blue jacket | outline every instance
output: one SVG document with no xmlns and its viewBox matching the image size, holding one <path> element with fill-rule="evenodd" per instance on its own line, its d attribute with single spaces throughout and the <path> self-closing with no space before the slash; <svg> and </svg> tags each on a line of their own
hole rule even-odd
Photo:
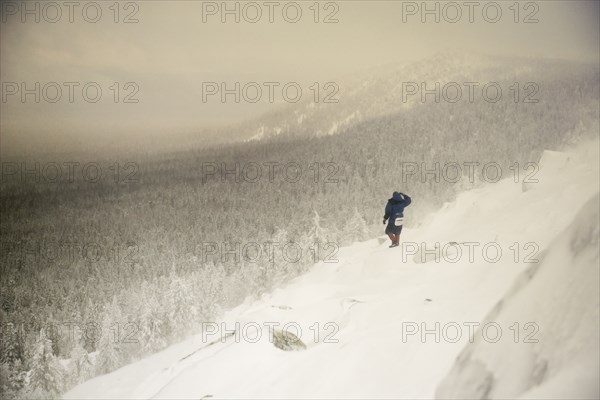
<svg viewBox="0 0 600 400">
<path fill-rule="evenodd" d="M 392 198 L 389 199 L 385 208 L 384 221 L 389 219 L 388 225 L 394 225 L 394 222 L 397 217 L 403 217 L 404 208 L 411 204 L 412 199 L 408 195 L 398 192 L 394 192 Z"/>
</svg>

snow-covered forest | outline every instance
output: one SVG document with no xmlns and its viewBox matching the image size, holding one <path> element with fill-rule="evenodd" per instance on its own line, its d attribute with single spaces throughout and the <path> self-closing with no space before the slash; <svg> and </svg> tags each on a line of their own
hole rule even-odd
<svg viewBox="0 0 600 400">
<path fill-rule="evenodd" d="M 292 397 L 307 398 L 559 398 L 596 398 L 599 390 L 598 291 L 598 168 L 586 161 L 598 157 L 598 139 L 559 152 L 545 151 L 540 160 L 539 183 L 525 186 L 510 179 L 463 192 L 417 227 L 406 230 L 400 254 L 390 250 L 382 237 L 341 248 L 338 264 L 318 263 L 305 274 L 257 299 L 250 299 L 205 326 L 202 332 L 112 373 L 90 380 L 66 393 L 66 399 L 97 398 L 281 398 Z M 518 252 L 514 245 L 530 243 L 534 237 L 539 249 Z M 484 253 L 481 245 L 489 243 L 497 244 L 504 254 Z M 434 251 L 436 243 L 449 245 L 451 252 Z M 276 334 L 283 331 L 294 334 L 286 341 Z M 469 244 L 475 248 L 472 260 L 468 255 Z M 554 207 L 555 202 L 569 205 L 560 209 Z"/>
<path fill-rule="evenodd" d="M 361 121 L 338 135 L 300 137 L 288 134 L 214 148 L 135 159 L 136 168 L 129 181 L 73 184 L 2 182 L 2 283 L 1 298 L 4 339 L 1 350 L 3 386 L 8 397 L 57 395 L 86 379 L 108 372 L 177 342 L 248 297 L 258 297 L 305 271 L 316 261 L 335 260 L 338 248 L 379 234 L 382 206 L 390 188 L 401 188 L 416 200 L 406 226 L 416 226 L 422 218 L 463 191 L 484 183 L 482 168 L 475 168 L 471 178 L 464 163 L 498 163 L 505 178 L 515 178 L 515 164 L 520 171 L 519 182 L 527 176 L 526 163 L 537 162 L 543 149 L 557 150 L 595 135 L 598 118 L 598 67 L 588 65 L 534 61 L 524 77 L 515 72 L 514 80 L 534 80 L 541 86 L 538 103 L 519 103 L 506 99 L 494 104 L 484 101 L 462 104 L 432 103 Z M 295 242 L 303 252 L 303 258 L 286 259 L 279 251 L 269 257 L 264 247 L 270 242 L 280 243 Z M 442 174 L 442 167 L 452 161 L 462 166 L 463 178 L 452 181 Z M 256 262 L 242 250 L 249 244 L 258 244 L 264 251 Z M 262 166 L 265 177 L 254 180 L 255 172 L 243 169 L 253 163 Z M 97 326 L 103 331 L 101 341 L 83 334 Z M 285 175 L 283 165 L 298 164 L 303 172 Z M 527 66 L 528 60 L 502 60 L 503 65 Z M 442 166 L 437 174 L 421 175 L 421 167 L 433 170 L 436 163 Z M 419 173 L 403 175 L 403 166 L 418 165 Z M 453 73 L 451 59 L 448 66 L 438 62 L 435 67 Z M 269 179 L 265 163 L 275 163 Z M 98 165 L 111 165 L 113 160 L 98 160 Z M 228 257 L 222 249 L 234 250 Z"/>
<path fill-rule="evenodd" d="M 0 395 L 1 399 L 102 398 L 595 398 L 599 396 L 598 175 L 598 138 L 600 134 L 600 65 L 598 61 L 598 8 L 596 3 L 521 2 L 503 6 L 505 19 L 498 23 L 426 23 L 412 14 L 418 2 L 300 2 L 305 20 L 251 23 L 214 18 L 220 2 L 159 2 L 101 2 L 98 24 L 76 14 L 52 14 L 54 2 L 14 1 L 1 3 L 0 226 Z M 248 101 L 246 86 L 266 88 L 265 83 L 304 88 L 301 101 Z M 475 242 L 504 250 L 492 263 L 489 254 L 457 262 L 435 252 L 438 245 L 455 257 Z M 500 341 L 488 341 L 483 327 L 448 341 L 446 330 L 426 333 L 439 324 L 446 329 L 494 324 L 505 332 Z M 304 336 L 269 327 L 271 339 L 249 340 L 258 324 L 297 324 Z M 403 215 L 384 215 L 386 204 L 396 190 L 413 199 Z M 398 249 L 390 249 L 385 231 L 397 217 L 405 219 Z M 51 97 L 68 86 L 76 99 Z M 231 100 L 207 92 L 228 88 Z M 104 96 L 89 102 L 88 85 Z M 389 19 L 402 10 L 411 22 Z M 213 335 L 221 323 L 234 330 Z M 242 82 L 242 99 L 230 89 Z M 226 2 L 245 11 L 248 3 Z M 536 23 L 520 23 L 536 15 Z"/>
</svg>

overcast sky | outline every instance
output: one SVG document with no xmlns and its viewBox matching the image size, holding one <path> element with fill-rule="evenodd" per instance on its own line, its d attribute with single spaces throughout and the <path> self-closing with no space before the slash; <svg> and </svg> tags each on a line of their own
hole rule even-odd
<svg viewBox="0 0 600 400">
<path fill-rule="evenodd" d="M 598 62 L 600 43 L 598 1 L 553 1 L 520 2 L 517 16 L 513 1 L 498 2 L 502 15 L 497 17 L 495 4 L 484 9 L 485 1 L 472 9 L 473 22 L 469 21 L 469 8 L 459 1 L 462 16 L 457 18 L 456 7 L 439 2 L 440 23 L 431 15 L 422 23 L 421 2 L 383 1 L 351 1 L 321 2 L 316 24 L 314 1 L 296 2 L 303 13 L 296 24 L 286 21 L 296 18 L 296 6 L 287 2 L 274 2 L 273 23 L 269 22 L 269 7 L 258 1 L 263 16 L 256 24 L 245 20 L 255 18 L 257 8 L 240 2 L 240 22 L 236 24 L 234 15 L 228 15 L 225 23 L 221 23 L 221 2 L 181 1 L 140 1 L 121 4 L 117 16 L 112 1 L 97 1 L 102 13 L 97 23 L 87 22 L 96 18 L 96 5 L 88 6 L 84 15 L 83 2 L 74 8 L 71 22 L 68 7 L 58 0 L 61 16 L 49 2 L 2 2 L 2 19 L 0 27 L 0 78 L 2 82 L 1 138 L 4 149 L 36 142 L 71 136 L 81 138 L 102 136 L 106 134 L 139 135 L 156 132 L 192 131 L 202 126 L 235 123 L 258 115 L 274 107 L 265 99 L 255 104 L 229 102 L 222 104 L 216 95 L 202 102 L 202 82 L 299 82 L 306 90 L 311 82 L 335 81 L 352 73 L 372 67 L 419 59 L 441 51 L 455 50 L 492 54 L 562 58 Z M 38 105 L 31 94 L 22 102 L 13 82 L 20 86 L 24 81 L 28 88 L 55 82 L 62 87 L 62 98 L 53 104 L 42 96 Z M 96 103 L 85 101 L 81 88 L 87 82 L 97 82 L 102 90 L 102 98 Z M 73 103 L 69 103 L 69 89 L 63 82 L 75 82 Z M 25 7 L 29 10 L 39 9 L 40 23 L 35 22 L 36 14 L 22 14 Z M 48 98 L 54 98 L 57 85 L 49 85 L 46 94 Z M 128 94 L 139 103 L 123 103 Z M 87 93 L 93 98 L 96 91 L 92 86 Z M 123 23 L 128 16 L 137 23 Z M 427 2 L 429 8 L 436 8 L 436 2 Z M 335 23 L 323 23 L 326 16 Z M 524 23 L 526 19 L 539 22 Z"/>
</svg>

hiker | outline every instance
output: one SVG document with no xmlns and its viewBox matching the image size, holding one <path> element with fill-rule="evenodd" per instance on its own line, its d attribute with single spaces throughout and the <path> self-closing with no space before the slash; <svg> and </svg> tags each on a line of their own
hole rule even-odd
<svg viewBox="0 0 600 400">
<path fill-rule="evenodd" d="M 399 246 L 399 239 L 402 228 L 403 220 L 403 214 L 404 208 L 408 206 L 411 202 L 411 198 L 407 195 L 400 192 L 393 192 L 392 198 L 389 199 L 385 208 L 385 213 L 383 221 L 383 224 L 387 224 L 385 232 L 393 243 L 389 246 L 390 248 Z"/>
</svg>

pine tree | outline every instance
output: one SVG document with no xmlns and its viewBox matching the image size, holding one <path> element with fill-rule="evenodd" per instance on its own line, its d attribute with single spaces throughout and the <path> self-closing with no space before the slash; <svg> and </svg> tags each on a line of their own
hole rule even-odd
<svg viewBox="0 0 600 400">
<path fill-rule="evenodd" d="M 139 332 L 140 341 L 144 353 L 148 353 L 159 350 L 165 347 L 167 343 L 164 333 L 164 325 L 163 320 L 161 317 L 159 301 L 156 299 L 154 294 L 156 291 L 151 289 L 152 285 L 144 285 L 143 295 L 145 299 L 141 313 Z"/>
<path fill-rule="evenodd" d="M 267 269 L 266 267 L 267 281 L 268 285 L 282 281 L 289 271 L 289 266 L 291 261 L 289 257 L 286 257 L 285 248 L 288 242 L 288 235 L 285 229 L 280 228 L 271 236 L 270 243 L 266 248 L 265 257 L 267 261 Z"/>
<path fill-rule="evenodd" d="M 352 216 L 347 222 L 344 229 L 344 237 L 347 241 L 352 242 L 357 240 L 360 241 L 366 240 L 369 236 L 369 233 L 366 222 L 356 207 Z"/>
<path fill-rule="evenodd" d="M 116 296 L 114 296 L 110 306 L 105 310 L 101 325 L 102 332 L 98 346 L 97 366 L 97 370 L 99 374 L 109 373 L 119 367 L 122 359 L 120 340 L 120 331 L 123 327 L 120 308 L 117 302 Z"/>
<path fill-rule="evenodd" d="M 78 384 L 85 381 L 93 376 L 93 364 L 88 353 L 85 349 L 81 341 L 77 341 L 70 354 L 72 362 L 73 380 L 73 384 Z"/>
<path fill-rule="evenodd" d="M 21 347 L 19 341 L 19 336 L 16 327 L 12 324 L 6 324 L 1 328 L 0 332 L 3 336 L 3 340 L 0 340 L 0 363 L 6 363 L 10 364 L 17 360 L 21 358 Z"/>
<path fill-rule="evenodd" d="M 170 337 L 174 338 L 179 337 L 183 334 L 187 334 L 192 327 L 194 322 L 198 317 L 197 312 L 194 306 L 191 286 L 193 284 L 187 279 L 182 279 L 175 271 L 174 266 L 170 273 L 168 283 L 168 290 L 166 302 L 167 318 Z"/>
<path fill-rule="evenodd" d="M 317 243 L 322 244 L 326 243 L 328 238 L 327 232 L 321 225 L 321 219 L 317 211 L 314 211 L 313 225 L 309 230 L 309 237 L 312 241 L 312 243 Z"/>
<path fill-rule="evenodd" d="M 9 399 L 16 398 L 24 398 L 22 391 L 25 385 L 27 372 L 23 370 L 23 366 L 20 359 L 17 359 L 9 363 L 0 363 L 0 393 L 2 393 L 3 398 Z"/>
<path fill-rule="evenodd" d="M 312 260 L 312 264 L 323 260 L 324 249 L 327 247 L 330 236 L 329 232 L 321 226 L 321 219 L 317 211 L 314 211 L 313 223 L 306 236 L 308 240 L 302 247 L 304 258 L 305 260 L 309 255 Z"/>
<path fill-rule="evenodd" d="M 35 397 L 42 396 L 46 396 L 56 397 L 61 393 L 64 387 L 64 372 L 62 366 L 56 357 L 52 353 L 52 342 L 44 336 L 43 332 L 40 332 L 40 336 L 35 346 L 31 363 L 31 368 L 29 385 L 31 390 Z"/>
</svg>

